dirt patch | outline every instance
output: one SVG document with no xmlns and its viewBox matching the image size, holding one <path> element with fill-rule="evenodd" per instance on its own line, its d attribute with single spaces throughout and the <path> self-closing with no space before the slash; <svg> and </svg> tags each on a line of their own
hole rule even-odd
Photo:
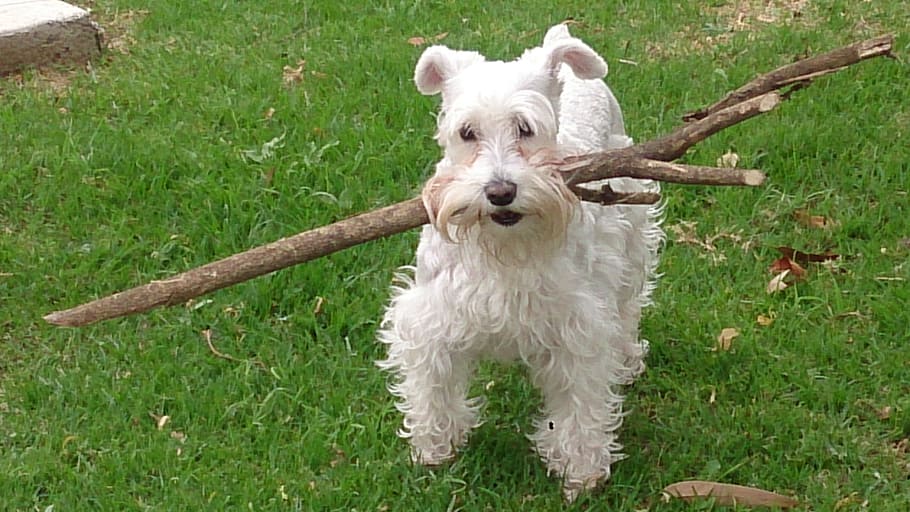
<svg viewBox="0 0 910 512">
<path fill-rule="evenodd" d="M 649 57 L 660 60 L 684 56 L 692 53 L 705 51 L 728 42 L 738 33 L 752 34 L 772 25 L 798 24 L 809 27 L 813 25 L 813 15 L 809 0 L 746 0 L 705 7 L 704 22 L 699 26 L 687 26 L 676 32 L 667 40 L 648 44 L 646 50 Z"/>
<path fill-rule="evenodd" d="M 130 48 L 136 44 L 136 40 L 133 36 L 133 31 L 136 24 L 150 13 L 146 10 L 134 10 L 130 10 L 116 11 L 94 14 L 97 22 L 105 29 L 104 39 L 105 47 L 111 51 L 126 55 L 130 54 Z"/>
<path fill-rule="evenodd" d="M 103 57 L 109 61 L 114 54 L 128 55 L 131 47 L 136 44 L 136 39 L 132 36 L 135 25 L 150 13 L 146 10 L 128 10 L 106 11 L 102 8 L 97 8 L 93 1 L 75 3 L 76 5 L 90 12 L 92 20 L 99 24 L 103 28 L 102 43 L 106 51 Z M 16 88 L 31 88 L 41 90 L 57 98 L 66 97 L 71 83 L 75 76 L 82 71 L 92 72 L 92 63 L 90 62 L 82 68 L 49 67 L 10 74 L 4 80 Z M 2 96 L 4 84 L 0 83 L 0 96 Z"/>
<path fill-rule="evenodd" d="M 4 96 L 4 89 L 23 89 L 27 88 L 42 91 L 49 95 L 59 99 L 67 96 L 70 85 L 73 79 L 79 71 L 78 69 L 49 67 L 13 73 L 5 77 L 0 84 L 0 97 Z M 85 68 L 90 68 L 90 62 Z"/>
</svg>

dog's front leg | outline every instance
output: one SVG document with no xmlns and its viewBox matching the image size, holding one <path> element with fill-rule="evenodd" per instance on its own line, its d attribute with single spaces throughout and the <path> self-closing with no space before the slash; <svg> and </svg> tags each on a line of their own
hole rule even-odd
<svg viewBox="0 0 910 512">
<path fill-rule="evenodd" d="M 532 373 L 535 384 L 541 389 L 545 401 L 543 418 L 537 422 L 537 432 L 530 437 L 535 444 L 538 453 L 548 466 L 548 472 L 563 477 L 565 498 L 572 502 L 582 490 L 593 488 L 610 476 L 610 464 L 622 458 L 615 431 L 620 427 L 622 420 L 622 396 L 616 393 L 612 382 L 617 379 L 615 357 L 608 349 L 596 354 L 576 355 L 566 350 L 551 349 L 532 362 Z"/>
<path fill-rule="evenodd" d="M 464 444 L 471 429 L 477 425 L 479 404 L 477 399 L 466 399 L 474 361 L 462 343 L 454 343 L 451 338 L 453 330 L 447 327 L 451 320 L 443 317 L 447 309 L 432 306 L 434 299 L 431 293 L 419 286 L 413 286 L 396 297 L 387 313 L 379 338 L 388 345 L 388 358 L 378 363 L 380 367 L 393 371 L 397 378 L 389 387 L 391 392 L 401 399 L 396 406 L 404 415 L 403 427 L 398 434 L 410 440 L 412 460 L 422 465 L 436 465 L 446 462 L 455 456 L 456 449 Z"/>
</svg>

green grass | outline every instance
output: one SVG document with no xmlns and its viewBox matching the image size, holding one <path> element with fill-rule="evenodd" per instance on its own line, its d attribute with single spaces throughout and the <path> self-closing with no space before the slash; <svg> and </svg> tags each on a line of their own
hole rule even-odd
<svg viewBox="0 0 910 512">
<path fill-rule="evenodd" d="M 406 39 L 448 33 L 443 43 L 506 59 L 537 43 L 546 27 L 569 16 L 584 23 L 573 29 L 611 62 L 610 83 L 623 104 L 630 133 L 641 141 L 673 129 L 682 113 L 710 103 L 762 70 L 879 33 L 896 32 L 899 60 L 877 59 L 820 80 L 771 114 L 725 131 L 697 147 L 685 160 L 708 165 L 729 149 L 769 174 L 768 185 L 755 190 L 666 187 L 667 225 L 696 220 L 698 237 L 737 232 L 750 247 L 720 237 L 715 258 L 697 246 L 668 240 L 661 267 L 664 276 L 641 331 L 653 343 L 648 373 L 628 391 L 631 410 L 622 433 L 628 454 L 602 493 L 582 498 L 572 510 L 707 510 L 712 504 L 661 503 L 660 489 L 679 480 L 698 478 L 757 486 L 796 496 L 810 509 L 903 511 L 910 500 L 910 456 L 893 448 L 910 434 L 910 199 L 910 71 L 907 66 L 909 14 L 903 2 L 816 1 L 798 17 L 780 9 L 774 22 L 751 21 L 747 28 L 728 35 L 736 5 L 719 1 L 680 6 L 670 2 L 526 2 L 519 8 L 490 2 L 278 2 L 186 2 L 97 0 L 92 7 L 112 35 L 127 43 L 129 55 L 111 52 L 89 72 L 63 74 L 65 86 L 53 88 L 46 71 L 0 81 L 0 509 L 31 510 L 550 510 L 562 508 L 558 483 L 548 478 L 524 439 L 539 399 L 518 368 L 482 367 L 476 391 L 493 382 L 484 423 L 455 464 L 431 471 L 408 464 L 406 444 L 394 435 L 401 421 L 374 361 L 383 355 L 373 337 L 394 268 L 412 262 L 416 233 L 379 241 L 219 292 L 194 303 L 80 329 L 52 328 L 40 316 L 352 214 L 414 196 L 439 153 L 432 140 L 434 99 L 419 96 L 409 80 L 420 50 Z M 771 297 L 764 290 L 777 245 L 845 254 L 839 273 L 812 266 L 808 280 Z M 837 221 L 827 230 L 803 227 L 793 216 L 801 208 Z M 727 326 L 742 331 L 729 352 L 712 352 L 717 334 Z M 282 67 L 306 60 L 303 82 L 287 87 L 282 82 Z M 201 335 L 208 327 L 218 349 L 244 362 L 214 358 Z M 776 317 L 769 327 L 755 323 L 759 314 Z M 283 137 L 268 156 L 262 144 Z M 152 416 L 170 416 L 160 430 Z"/>
</svg>

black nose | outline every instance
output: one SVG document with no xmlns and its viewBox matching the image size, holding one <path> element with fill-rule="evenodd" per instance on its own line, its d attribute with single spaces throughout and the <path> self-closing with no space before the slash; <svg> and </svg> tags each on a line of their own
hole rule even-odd
<svg viewBox="0 0 910 512">
<path fill-rule="evenodd" d="M 511 204 L 515 199 L 517 187 L 515 183 L 508 181 L 497 180 L 489 183 L 484 187 L 484 193 L 489 202 L 497 206 L 505 206 Z"/>
</svg>

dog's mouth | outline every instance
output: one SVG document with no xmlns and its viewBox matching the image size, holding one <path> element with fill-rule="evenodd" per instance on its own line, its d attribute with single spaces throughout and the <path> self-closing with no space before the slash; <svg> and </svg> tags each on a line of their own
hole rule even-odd
<svg viewBox="0 0 910 512">
<path fill-rule="evenodd" d="M 512 226 L 518 223 L 522 219 L 523 215 L 514 211 L 502 210 L 491 213 L 490 217 L 492 221 L 502 226 Z"/>
</svg>

